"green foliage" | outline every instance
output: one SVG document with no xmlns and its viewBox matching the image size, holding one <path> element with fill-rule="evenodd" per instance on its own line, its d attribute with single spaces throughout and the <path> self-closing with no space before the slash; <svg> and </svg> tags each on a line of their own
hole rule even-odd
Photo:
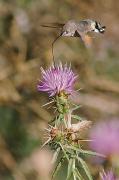
<svg viewBox="0 0 119 180">
<path fill-rule="evenodd" d="M 118 58 L 119 60 L 119 55 L 114 51 L 116 50 L 110 49 L 108 51 L 107 57 L 103 59 L 99 59 L 93 63 L 93 67 L 98 75 L 101 75 L 101 77 L 104 77 L 113 81 L 117 81 L 118 83 L 118 78 L 119 80 L 118 75 L 119 63 Z"/>
<path fill-rule="evenodd" d="M 3 170 L 1 170 L 0 173 L 0 179 L 3 180 L 3 179 L 6 180 L 14 180 L 14 179 L 9 170 L 5 169 Z"/>
<path fill-rule="evenodd" d="M 77 158 L 78 160 L 81 164 L 89 180 L 93 180 L 92 176 L 91 175 L 90 171 L 86 163 L 82 158 L 79 157 Z"/>
<path fill-rule="evenodd" d="M 83 154 L 85 151 L 85 149 L 83 153 L 83 150 L 80 151 L 80 147 L 77 148 L 73 147 L 73 145 L 67 148 L 67 145 L 62 145 L 61 143 L 57 143 L 60 145 L 60 150 L 62 153 L 62 157 L 58 163 L 54 171 L 52 178 L 53 179 L 55 178 L 62 165 L 62 161 L 64 164 L 63 158 L 65 161 L 66 159 L 68 164 L 67 175 L 66 180 L 70 180 L 71 176 L 74 180 L 78 178 L 79 179 L 83 180 L 82 175 L 78 172 L 81 172 L 81 169 L 78 169 L 76 165 L 76 162 L 80 163 L 82 168 L 84 171 L 86 175 L 89 180 L 93 180 L 92 176 L 91 175 L 90 171 L 86 163 L 83 159 Z M 70 147 L 70 151 L 68 150 Z M 93 156 L 93 151 L 92 154 Z M 90 153 L 91 155 L 91 152 Z"/>
<path fill-rule="evenodd" d="M 27 132 L 25 126 L 21 120 L 19 114 L 15 109 L 4 106 L 2 107 L 0 107 L 0 115 L 1 113 L 0 122 L 0 132 L 3 137 L 7 143 L 9 148 L 9 149 L 14 156 L 18 159 L 19 159 L 25 156 L 29 155 L 29 154 L 33 149 L 35 147 L 40 143 L 36 140 L 30 137 Z"/>
</svg>

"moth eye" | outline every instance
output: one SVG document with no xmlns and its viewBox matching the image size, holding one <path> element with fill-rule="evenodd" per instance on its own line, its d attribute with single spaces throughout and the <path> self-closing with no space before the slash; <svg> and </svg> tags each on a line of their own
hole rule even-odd
<svg viewBox="0 0 119 180">
<path fill-rule="evenodd" d="M 98 24 L 99 23 L 95 22 L 95 28 L 98 29 L 99 27 L 98 28 Z"/>
</svg>

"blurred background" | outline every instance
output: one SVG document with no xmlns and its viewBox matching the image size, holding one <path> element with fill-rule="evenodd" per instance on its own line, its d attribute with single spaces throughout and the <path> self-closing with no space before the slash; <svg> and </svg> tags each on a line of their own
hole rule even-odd
<svg viewBox="0 0 119 180">
<path fill-rule="evenodd" d="M 77 112 L 80 116 L 88 120 L 92 120 L 94 123 L 101 120 L 115 119 L 119 119 L 119 81 L 119 35 L 118 31 L 119 27 L 119 2 L 111 0 L 62 0 L 58 1 L 54 0 L 0 0 L 0 180 L 27 180 L 38 179 L 38 174 L 42 165 L 39 163 L 43 156 L 50 160 L 50 156 L 46 150 L 43 154 L 39 154 L 39 149 L 43 136 L 42 130 L 52 119 L 55 115 L 53 109 L 41 106 L 49 101 L 48 96 L 44 93 L 38 93 L 36 87 L 37 83 L 40 78 L 40 67 L 48 68 L 52 61 L 51 47 L 52 41 L 56 38 L 59 33 L 59 29 L 42 28 L 40 24 L 56 22 L 63 23 L 70 19 L 83 20 L 81 19 L 90 18 L 99 21 L 101 24 L 106 26 L 106 30 L 105 34 L 92 34 L 92 43 L 91 48 L 87 50 L 82 44 L 80 38 L 61 38 L 56 42 L 54 51 L 56 61 L 59 61 L 71 63 L 73 69 L 79 76 L 78 82 L 76 86 L 77 89 L 81 88 L 78 103 L 83 106 Z"/>
</svg>

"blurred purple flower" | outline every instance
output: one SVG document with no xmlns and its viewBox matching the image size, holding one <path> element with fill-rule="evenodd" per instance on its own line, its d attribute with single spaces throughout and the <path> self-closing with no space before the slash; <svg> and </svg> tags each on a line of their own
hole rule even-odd
<svg viewBox="0 0 119 180">
<path fill-rule="evenodd" d="M 102 122 L 98 123 L 91 131 L 90 137 L 93 141 L 90 142 L 90 147 L 94 150 L 107 156 L 114 155 L 119 155 L 119 120 L 112 120 L 114 121 L 110 121 Z"/>
<path fill-rule="evenodd" d="M 101 180 L 116 180 L 116 179 L 112 171 L 108 171 L 107 173 L 103 172 L 104 173 L 100 173 Z"/>
<path fill-rule="evenodd" d="M 66 65 L 64 65 L 64 68 L 61 62 L 60 64 L 55 67 L 53 66 L 52 65 L 49 69 L 45 70 L 42 67 L 41 69 L 42 77 L 42 81 L 40 81 L 37 87 L 38 89 L 38 91 L 43 91 L 48 93 L 50 95 L 48 96 L 53 96 L 62 92 L 64 92 L 66 94 L 73 94 L 74 90 L 73 88 L 74 84 L 75 81 L 77 77 L 73 72 L 71 69 L 71 67 L 69 67 Z"/>
</svg>

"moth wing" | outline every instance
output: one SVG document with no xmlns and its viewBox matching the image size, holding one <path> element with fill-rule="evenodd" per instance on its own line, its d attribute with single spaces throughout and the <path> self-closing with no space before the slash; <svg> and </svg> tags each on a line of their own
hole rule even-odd
<svg viewBox="0 0 119 180">
<path fill-rule="evenodd" d="M 60 23 L 44 23 L 46 24 L 41 24 L 42 27 L 55 28 L 61 28 L 66 24 Z"/>
<path fill-rule="evenodd" d="M 92 38 L 88 35 L 85 35 L 81 36 L 81 38 L 87 48 L 90 48 L 92 44 Z"/>
<path fill-rule="evenodd" d="M 80 37 L 82 41 L 87 48 L 90 48 L 92 44 L 92 38 L 87 34 L 81 33 L 81 32 L 77 30 L 75 33 L 75 37 Z"/>
</svg>

